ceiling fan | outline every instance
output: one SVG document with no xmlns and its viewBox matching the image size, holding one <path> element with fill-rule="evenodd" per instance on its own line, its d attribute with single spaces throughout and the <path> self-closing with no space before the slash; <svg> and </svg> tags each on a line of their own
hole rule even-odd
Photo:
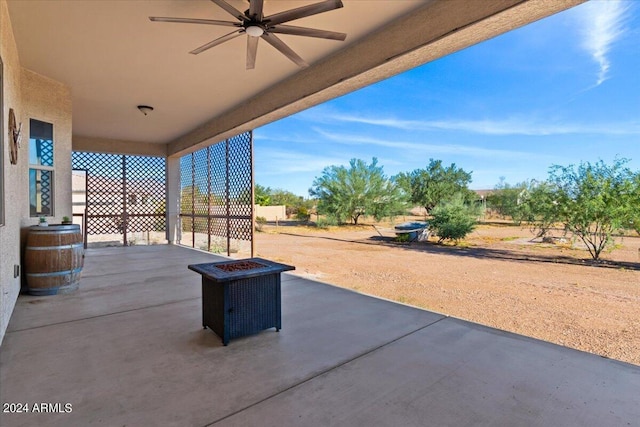
<svg viewBox="0 0 640 427">
<path fill-rule="evenodd" d="M 206 19 L 159 17 L 149 17 L 150 21 L 159 22 L 201 24 L 234 27 L 238 27 L 234 31 L 205 44 L 191 51 L 192 54 L 198 54 L 211 48 L 247 33 L 247 46 L 246 69 L 254 69 L 259 37 L 271 45 L 300 67 L 308 67 L 307 63 L 279 38 L 275 34 L 286 34 L 345 41 L 346 33 L 336 32 L 289 25 L 281 25 L 287 22 L 344 7 L 341 0 L 326 0 L 316 3 L 281 12 L 268 16 L 263 16 L 263 10 L 264 0 L 249 0 L 249 9 L 244 12 L 238 10 L 224 0 L 210 0 L 214 3 L 239 20 L 239 22 Z"/>
</svg>

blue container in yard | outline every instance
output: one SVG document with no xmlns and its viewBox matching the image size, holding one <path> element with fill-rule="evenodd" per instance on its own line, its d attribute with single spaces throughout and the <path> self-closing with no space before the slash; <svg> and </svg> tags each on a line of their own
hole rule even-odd
<svg viewBox="0 0 640 427">
<path fill-rule="evenodd" d="M 413 241 L 417 239 L 421 235 L 424 230 L 428 228 L 428 222 L 407 222 L 395 226 L 396 235 L 408 234 L 409 241 Z"/>
</svg>

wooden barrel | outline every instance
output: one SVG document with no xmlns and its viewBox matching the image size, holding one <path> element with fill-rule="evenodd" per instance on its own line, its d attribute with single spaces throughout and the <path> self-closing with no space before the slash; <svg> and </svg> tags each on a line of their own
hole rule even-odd
<svg viewBox="0 0 640 427">
<path fill-rule="evenodd" d="M 53 295 L 71 292 L 78 289 L 84 258 L 83 238 L 79 225 L 51 225 L 47 227 L 35 226 L 31 227 L 28 234 L 25 252 L 25 269 L 28 291 L 31 295 Z"/>
</svg>

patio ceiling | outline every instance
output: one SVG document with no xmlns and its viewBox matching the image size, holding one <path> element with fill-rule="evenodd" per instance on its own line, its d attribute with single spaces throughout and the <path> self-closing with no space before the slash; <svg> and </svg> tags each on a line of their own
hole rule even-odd
<svg viewBox="0 0 640 427">
<path fill-rule="evenodd" d="M 345 42 L 281 34 L 281 39 L 309 63 L 309 68 L 301 69 L 265 42 L 259 45 L 255 70 L 245 70 L 246 37 L 239 37 L 197 55 L 189 55 L 189 51 L 229 32 L 229 28 L 212 26 L 149 22 L 148 16 L 166 16 L 225 20 L 234 19 L 211 1 L 37 1 L 8 0 L 9 9 L 21 63 L 26 68 L 64 83 L 72 89 L 74 142 L 80 138 L 166 145 L 167 155 L 184 154 L 242 131 L 252 129 L 448 54 L 578 4 L 584 0 L 487 0 L 475 2 L 464 0 L 343 0 L 344 8 L 297 20 L 290 24 L 347 33 Z M 314 3 L 320 0 L 265 0 L 265 15 Z M 141 104 L 151 105 L 156 109 L 147 117 L 135 107 Z M 247 8 L 246 0 L 226 0 L 240 11 Z"/>
</svg>

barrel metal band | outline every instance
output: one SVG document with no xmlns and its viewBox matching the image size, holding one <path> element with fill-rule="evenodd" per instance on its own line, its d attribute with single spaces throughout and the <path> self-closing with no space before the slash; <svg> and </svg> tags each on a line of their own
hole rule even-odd
<svg viewBox="0 0 640 427">
<path fill-rule="evenodd" d="M 26 249 L 33 250 L 40 250 L 61 249 L 70 249 L 79 248 L 83 247 L 83 243 L 74 243 L 74 244 L 55 246 L 33 247 L 35 246 L 26 246 Z"/>
<path fill-rule="evenodd" d="M 34 232 L 38 235 L 44 235 L 42 234 L 49 235 L 70 234 L 78 234 L 80 233 L 79 229 L 74 229 L 72 230 L 47 230 L 45 231 L 37 230 Z"/>
<path fill-rule="evenodd" d="M 64 275 L 77 273 L 81 272 L 82 268 L 82 267 L 75 269 L 56 272 L 42 273 L 27 273 L 27 276 L 39 277 L 50 276 L 60 276 Z"/>
</svg>

